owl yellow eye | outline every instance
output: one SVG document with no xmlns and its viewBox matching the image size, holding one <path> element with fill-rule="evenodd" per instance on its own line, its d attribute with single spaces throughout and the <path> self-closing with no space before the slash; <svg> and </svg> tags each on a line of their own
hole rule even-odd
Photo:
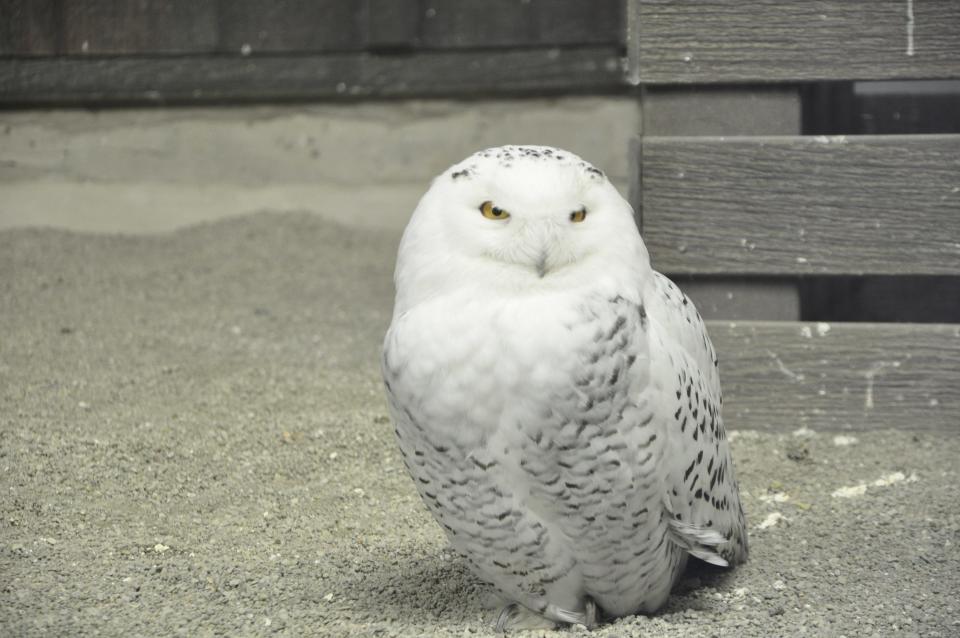
<svg viewBox="0 0 960 638">
<path fill-rule="evenodd" d="M 582 208 L 576 211 L 575 211 L 570 214 L 570 221 L 576 223 L 583 222 L 587 214 L 586 208 Z"/>
<path fill-rule="evenodd" d="M 492 201 L 486 201 L 481 204 L 479 209 L 484 217 L 488 219 L 499 220 L 509 219 L 510 215 L 507 211 L 493 205 Z"/>
</svg>

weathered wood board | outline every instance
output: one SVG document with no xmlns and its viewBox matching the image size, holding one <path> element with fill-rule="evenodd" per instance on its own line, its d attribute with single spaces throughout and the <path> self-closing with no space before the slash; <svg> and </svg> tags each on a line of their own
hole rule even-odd
<svg viewBox="0 0 960 638">
<path fill-rule="evenodd" d="M 390 49 L 411 50 L 561 47 L 601 45 L 623 46 L 625 0 L 463 0 L 453 3 L 412 0 L 154 0 L 145 3 L 122 0 L 5 0 L 0 3 L 0 55 L 131 55 L 239 53 L 332 53 Z"/>
<path fill-rule="evenodd" d="M 61 3 L 59 19 L 63 26 L 63 50 L 70 55 L 104 55 L 141 52 L 173 54 L 215 50 L 218 38 L 218 8 L 215 0 L 195 0 L 191 2 L 171 0 L 157 0 L 149 2 L 131 2 L 127 0 L 81 0 Z"/>
<path fill-rule="evenodd" d="M 960 325 L 768 322 L 710 322 L 707 327 L 718 353 L 724 398 L 724 418 L 727 429 L 767 429 L 789 431 L 804 426 L 829 430 L 889 428 L 960 432 Z"/>
<path fill-rule="evenodd" d="M 640 187 L 634 191 L 644 236 L 656 268 L 667 273 L 735 274 L 960 274 L 960 135 L 929 135 L 925 136 L 863 136 L 705 137 L 701 138 L 645 137 L 633 147 L 639 155 Z"/>
<path fill-rule="evenodd" d="M 235 51 L 247 43 L 253 51 L 308 53 L 358 51 L 383 48 L 416 50 L 522 48 L 546 46 L 578 46 L 623 43 L 624 0 L 602 0 L 587 3 L 580 0 L 460 0 L 454 3 L 419 0 L 285 0 L 281 2 L 263 2 L 259 0 L 238 0 L 220 5 L 221 50 Z"/>
<path fill-rule="evenodd" d="M 422 44 L 425 48 L 458 48 L 525 47 L 548 44 L 559 46 L 622 43 L 624 35 L 624 0 L 539 0 L 459 0 L 455 2 L 420 2 L 425 19 L 421 22 Z"/>
<path fill-rule="evenodd" d="M 229 53 L 247 51 L 253 54 L 294 52 L 305 53 L 361 51 L 365 48 L 364 25 L 362 13 L 364 3 L 356 0 L 287 0 L 266 2 L 262 0 L 232 0 L 228 2 L 220 2 L 218 15 L 219 35 L 217 50 Z"/>
<path fill-rule="evenodd" d="M 617 48 L 596 46 L 567 49 L 507 49 L 484 51 L 444 51 L 385 56 L 366 54 L 345 54 L 305 56 L 220 57 L 216 56 L 22 59 L 0 60 L 0 103 L 119 102 L 309 98 L 352 98 L 370 96 L 488 95 L 492 93 L 605 92 L 620 87 L 622 72 Z"/>
<path fill-rule="evenodd" d="M 822 80 L 960 78 L 960 3 L 953 0 L 875 0 L 864 3 L 846 0 L 792 0 L 773 2 L 766 0 L 628 0 L 630 78 L 633 83 L 715 83 Z"/>
<path fill-rule="evenodd" d="M 56 17 L 57 9 L 55 0 L 3 0 L 0 4 L 0 55 L 51 55 L 58 52 L 57 22 Z"/>
</svg>

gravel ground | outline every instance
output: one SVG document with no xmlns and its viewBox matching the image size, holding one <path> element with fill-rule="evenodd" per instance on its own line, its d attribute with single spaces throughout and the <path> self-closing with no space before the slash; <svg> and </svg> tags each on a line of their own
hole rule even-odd
<svg viewBox="0 0 960 638">
<path fill-rule="evenodd" d="M 7 636 L 139 635 L 440 636 L 489 635 L 486 587 L 469 576 L 422 507 L 395 450 L 378 377 L 377 355 L 392 303 L 391 271 L 397 236 L 342 228 L 309 216 L 261 214 L 153 237 L 79 235 L 49 230 L 10 230 L 0 234 L 0 634 Z M 593 632 L 598 636 L 960 636 L 960 517 L 958 479 L 959 436 L 905 431 L 855 433 L 855 440 L 825 432 L 769 433 L 737 429 L 731 436 L 751 529 L 751 561 L 732 573 L 693 567 L 665 609 L 655 616 L 622 619 Z M 546 634 L 559 636 L 586 632 L 577 627 Z"/>
</svg>

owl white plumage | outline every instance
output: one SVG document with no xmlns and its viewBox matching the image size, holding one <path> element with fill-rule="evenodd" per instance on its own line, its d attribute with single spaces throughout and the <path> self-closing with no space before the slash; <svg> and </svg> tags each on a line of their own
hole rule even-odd
<svg viewBox="0 0 960 638">
<path fill-rule="evenodd" d="M 539 146 L 507 146 L 479 152 L 438 176 L 417 207 L 402 238 L 397 262 L 395 311 L 384 345 L 382 369 L 400 450 L 424 502 L 476 574 L 496 587 L 509 602 L 498 622 L 501 628 L 521 611 L 555 622 L 592 624 L 598 612 L 613 616 L 656 611 L 664 602 L 690 555 L 718 565 L 741 563 L 747 556 L 746 528 L 722 420 L 717 358 L 699 314 L 685 295 L 664 276 L 652 270 L 630 207 L 600 171 L 568 151 Z"/>
</svg>

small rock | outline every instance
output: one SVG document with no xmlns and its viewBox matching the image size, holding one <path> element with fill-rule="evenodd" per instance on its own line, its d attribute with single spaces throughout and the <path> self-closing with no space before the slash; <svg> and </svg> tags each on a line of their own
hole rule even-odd
<svg viewBox="0 0 960 638">
<path fill-rule="evenodd" d="M 804 444 L 791 442 L 787 447 L 786 455 L 788 459 L 798 462 L 802 462 L 810 460 L 810 455 L 809 448 Z"/>
<path fill-rule="evenodd" d="M 767 529 L 777 525 L 781 522 L 789 522 L 788 519 L 779 512 L 772 512 L 756 527 L 759 529 Z"/>
</svg>

